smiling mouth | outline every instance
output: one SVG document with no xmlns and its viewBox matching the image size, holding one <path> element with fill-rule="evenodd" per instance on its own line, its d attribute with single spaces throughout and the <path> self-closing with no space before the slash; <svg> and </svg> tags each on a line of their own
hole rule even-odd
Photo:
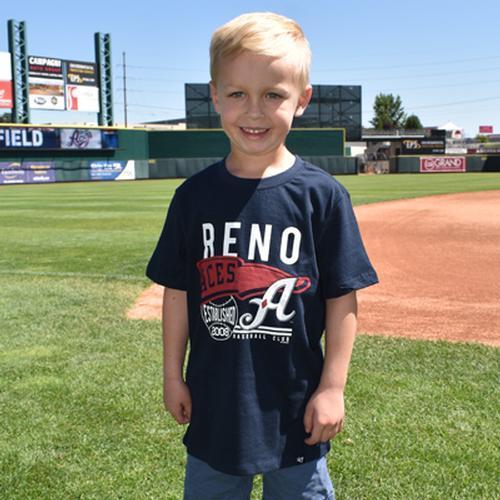
<svg viewBox="0 0 500 500">
<path fill-rule="evenodd" d="M 266 128 L 259 128 L 251 127 L 253 128 L 245 127 L 240 127 L 240 128 L 244 133 L 257 136 L 265 133 L 270 129 Z"/>
</svg>

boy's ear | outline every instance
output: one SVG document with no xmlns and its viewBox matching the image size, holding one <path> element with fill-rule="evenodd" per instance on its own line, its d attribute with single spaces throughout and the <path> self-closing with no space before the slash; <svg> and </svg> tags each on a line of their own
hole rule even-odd
<svg viewBox="0 0 500 500">
<path fill-rule="evenodd" d="M 302 116 L 310 101 L 312 96 L 312 87 L 311 85 L 307 85 L 306 87 L 299 98 L 296 110 L 294 114 L 295 117 L 299 117 Z"/>
<path fill-rule="evenodd" d="M 216 84 L 215 84 L 212 79 L 209 83 L 210 89 L 211 98 L 216 112 L 219 113 L 219 104 L 218 100 Z"/>
</svg>

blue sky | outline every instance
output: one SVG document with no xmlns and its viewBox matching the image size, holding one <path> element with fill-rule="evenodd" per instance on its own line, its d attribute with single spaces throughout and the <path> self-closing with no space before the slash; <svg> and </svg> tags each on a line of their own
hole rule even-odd
<svg viewBox="0 0 500 500">
<path fill-rule="evenodd" d="M 128 81 L 129 123 L 184 117 L 184 82 L 208 82 L 208 43 L 214 29 L 239 14 L 250 11 L 273 11 L 296 19 L 304 29 L 313 50 L 312 83 L 362 85 L 363 125 L 369 126 L 375 94 L 380 92 L 400 95 L 406 112 L 417 114 L 425 126 L 440 125 L 450 120 L 463 127 L 468 136 L 475 136 L 479 125 L 494 125 L 496 133 L 500 133 L 500 2 L 496 0 L 478 2 L 438 1 L 421 0 L 413 3 L 392 0 L 362 1 L 255 1 L 225 0 L 206 2 L 191 0 L 187 2 L 148 0 L 126 2 L 113 0 L 88 0 L 77 2 L 54 0 L 48 3 L 30 0 L 4 3 L 0 12 L 0 51 L 8 51 L 7 20 L 27 21 L 28 54 L 89 61 L 94 60 L 93 36 L 96 31 L 110 33 L 112 42 L 114 82 L 115 121 L 123 124 L 123 89 L 122 53 L 126 52 Z M 32 111 L 32 121 L 60 123 L 96 122 L 96 114 L 41 111 Z"/>
</svg>

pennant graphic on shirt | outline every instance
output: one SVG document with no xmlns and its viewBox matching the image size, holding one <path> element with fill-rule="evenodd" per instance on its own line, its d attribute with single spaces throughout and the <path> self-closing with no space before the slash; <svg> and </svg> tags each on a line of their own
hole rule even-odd
<svg viewBox="0 0 500 500">
<path fill-rule="evenodd" d="M 290 323 L 297 312 L 287 307 L 293 294 L 303 293 L 311 287 L 311 280 L 307 277 L 299 277 L 267 265 L 245 262 L 242 258 L 230 256 L 217 256 L 203 259 L 197 262 L 200 278 L 201 301 L 200 308 L 201 315 L 212 339 L 222 342 L 231 338 L 238 340 L 255 339 L 269 339 L 285 344 L 289 343 L 293 331 Z M 250 311 L 240 314 L 235 298 L 257 307 Z"/>
<path fill-rule="evenodd" d="M 198 261 L 197 267 L 200 274 L 201 296 L 201 302 L 206 303 L 227 296 L 234 296 L 241 300 L 245 300 L 252 297 L 261 296 L 274 282 L 288 278 L 296 278 L 293 293 L 302 293 L 311 287 L 311 280 L 307 277 L 297 277 L 272 266 L 261 264 L 245 262 L 242 258 L 230 256 L 216 256 Z"/>
</svg>

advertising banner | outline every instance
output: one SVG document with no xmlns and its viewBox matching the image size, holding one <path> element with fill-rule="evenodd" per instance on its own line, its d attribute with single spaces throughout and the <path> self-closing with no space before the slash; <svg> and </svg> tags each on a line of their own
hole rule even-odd
<svg viewBox="0 0 500 500">
<path fill-rule="evenodd" d="M 466 157 L 450 157 L 442 156 L 440 157 L 432 157 L 420 158 L 420 172 L 423 173 L 446 172 L 466 172 Z"/>
<path fill-rule="evenodd" d="M 29 101 L 31 109 L 65 110 L 89 112 L 99 112 L 99 87 L 97 75 L 97 65 L 91 62 L 75 61 L 68 61 L 60 59 L 41 56 L 28 56 L 29 82 Z"/>
<path fill-rule="evenodd" d="M 482 125 L 480 126 L 479 127 L 479 133 L 482 134 L 493 134 L 493 126 L 487 125 Z"/>
<path fill-rule="evenodd" d="M 63 81 L 58 81 L 49 79 L 30 77 L 29 80 L 29 104 L 31 109 L 64 110 L 64 90 Z"/>
<path fill-rule="evenodd" d="M 96 87 L 89 87 L 74 85 L 66 85 L 66 109 L 70 111 L 100 112 L 99 101 L 99 89 Z"/>
<path fill-rule="evenodd" d="M 405 139 L 401 141 L 401 155 L 411 155 L 434 154 L 445 154 L 445 139 L 437 138 L 420 138 L 418 139 Z"/>
<path fill-rule="evenodd" d="M 22 167 L 21 162 L 0 162 L 0 184 L 21 184 L 25 183 L 26 178 L 26 174 Z"/>
<path fill-rule="evenodd" d="M 12 83 L 8 81 L 0 81 L 0 108 L 11 109 L 13 105 Z"/>
<path fill-rule="evenodd" d="M 78 61 L 66 61 L 66 66 L 67 84 L 96 87 L 98 86 L 97 77 L 97 65 L 94 63 Z"/>
<path fill-rule="evenodd" d="M 466 147 L 454 146 L 447 146 L 445 151 L 447 155 L 464 155 L 468 152 Z"/>
<path fill-rule="evenodd" d="M 99 112 L 99 93 L 97 77 L 97 68 L 96 64 L 92 63 L 76 61 L 66 61 L 66 77 L 67 81 L 66 90 L 66 107 L 68 110 L 92 112 Z"/>
<path fill-rule="evenodd" d="M 500 154 L 500 147 L 487 147 L 483 145 L 482 145 L 478 148 L 468 148 L 467 151 L 468 154 L 486 155 L 495 154 Z"/>
<path fill-rule="evenodd" d="M 60 129 L 61 139 L 61 149 L 77 149 L 81 150 L 102 149 L 101 131 L 94 129 Z"/>
<path fill-rule="evenodd" d="M 0 127 L 0 151 L 5 150 L 16 150 L 23 149 L 40 150 L 63 149 L 91 150 L 112 149 L 118 149 L 118 135 L 116 131 L 109 130 L 72 128 L 63 129 L 28 127 L 15 127 L 8 126 L 4 127 Z"/>
<path fill-rule="evenodd" d="M 60 59 L 37 56 L 28 56 L 29 85 L 29 104 L 32 109 L 40 109 L 61 110 L 65 109 L 64 88 L 63 61 Z"/>
<path fill-rule="evenodd" d="M 117 180 L 125 169 L 126 167 L 126 162 L 122 161 L 105 161 L 95 161 L 90 163 L 90 176 L 91 180 Z"/>
<path fill-rule="evenodd" d="M 0 52 L 0 108 L 9 109 L 13 107 L 12 96 L 12 82 L 11 63 L 10 52 Z"/>
<path fill-rule="evenodd" d="M 126 163 L 125 167 L 122 171 L 115 179 L 116 180 L 135 180 L 136 176 L 135 167 L 135 160 L 128 160 Z"/>
<path fill-rule="evenodd" d="M 29 149 L 58 149 L 60 146 L 59 129 L 44 128 L 20 127 L 0 127 L 0 150 Z"/>
<path fill-rule="evenodd" d="M 26 183 L 40 183 L 55 182 L 56 180 L 55 175 L 54 162 L 49 161 L 47 162 L 40 162 L 24 161 L 22 165 L 26 173 Z"/>
<path fill-rule="evenodd" d="M 50 161 L 46 162 L 39 162 L 27 161 L 25 162 L 0 162 L 0 184 L 15 184 L 38 183 L 56 182 L 55 175 L 54 163 Z"/>
</svg>

